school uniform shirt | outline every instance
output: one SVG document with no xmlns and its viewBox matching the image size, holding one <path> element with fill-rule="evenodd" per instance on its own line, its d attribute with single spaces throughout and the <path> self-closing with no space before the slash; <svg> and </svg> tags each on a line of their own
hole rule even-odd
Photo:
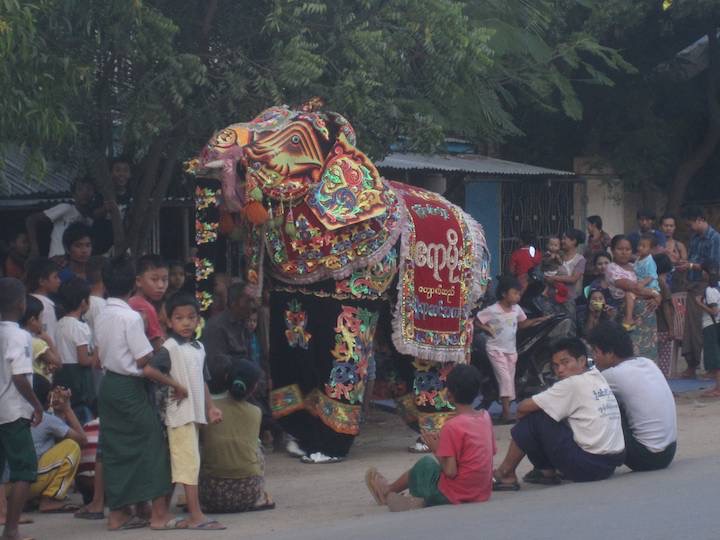
<svg viewBox="0 0 720 540">
<path fill-rule="evenodd" d="M 10 423 L 22 418 L 31 419 L 33 412 L 33 407 L 18 391 L 12 379 L 13 375 L 26 375 L 29 382 L 32 386 L 32 352 L 31 335 L 19 327 L 18 323 L 9 321 L 0 321 L 0 424 Z"/>
<path fill-rule="evenodd" d="M 136 361 L 152 353 L 153 348 L 145 334 L 142 317 L 124 301 L 118 298 L 109 298 L 105 309 L 100 312 L 95 321 L 96 332 L 95 337 L 102 367 L 107 370 L 120 375 L 142 376 L 142 369 L 138 368 Z"/>
<path fill-rule="evenodd" d="M 38 459 L 55 445 L 59 441 L 65 438 L 70 428 L 64 421 L 56 416 L 52 413 L 46 411 L 43 415 L 41 422 L 36 426 L 31 427 L 31 433 L 36 453 Z"/>
<path fill-rule="evenodd" d="M 83 318 L 90 328 L 93 345 L 95 342 L 94 338 L 95 332 L 95 321 L 100 312 L 107 306 L 107 300 L 101 297 L 91 295 L 89 303 L 88 311 L 84 314 Z"/>
<path fill-rule="evenodd" d="M 457 475 L 451 479 L 441 472 L 437 487 L 452 504 L 487 501 L 491 497 L 492 487 L 493 457 L 496 452 L 496 445 L 489 413 L 484 412 L 480 414 L 462 414 L 448 420 L 440 431 L 438 448 L 436 453 L 437 457 L 454 457 L 457 464 Z"/>
<path fill-rule="evenodd" d="M 629 428 L 635 439 L 652 452 L 661 452 L 669 445 L 677 440 L 677 423 L 676 406 L 672 392 L 664 376 L 653 360 L 641 357 L 626 360 L 615 366 L 602 371 L 604 376 L 626 416 Z"/>
<path fill-rule="evenodd" d="M 42 325 L 43 332 L 47 334 L 52 340 L 55 340 L 55 335 L 58 321 L 56 316 L 55 303 L 47 296 L 39 294 L 31 294 L 43 304 L 43 310 L 40 315 L 40 321 Z"/>
<path fill-rule="evenodd" d="M 704 297 L 704 303 L 709 306 L 714 304 L 720 306 L 720 290 L 714 287 L 709 286 L 706 289 Z M 702 319 L 702 327 L 705 328 L 711 326 L 715 323 L 711 315 L 703 310 Z M 720 322 L 720 315 L 715 317 L 716 321 Z"/>
<path fill-rule="evenodd" d="M 48 257 L 61 256 L 65 254 L 65 250 L 62 241 L 63 234 L 70 224 L 80 221 L 88 225 L 92 225 L 92 219 L 86 217 L 82 215 L 74 204 L 65 203 L 61 203 L 57 205 L 45 210 L 44 213 L 53 224 L 50 241 L 50 245 Z"/>
<path fill-rule="evenodd" d="M 620 454 L 625 448 L 618 403 L 608 383 L 600 372 L 595 368 L 591 368 L 581 374 L 557 381 L 553 386 L 531 398 L 544 412 L 557 422 L 566 421 L 573 432 L 573 438 L 580 448 L 591 454 Z"/>
<path fill-rule="evenodd" d="M 488 336 L 486 343 L 486 349 L 509 353 L 516 353 L 516 338 L 518 323 L 526 320 L 527 317 L 523 310 L 517 305 L 513 305 L 510 311 L 506 311 L 501 307 L 499 303 L 496 303 L 479 312 L 476 316 L 479 321 L 493 329 L 495 336 Z"/>
<path fill-rule="evenodd" d="M 65 316 L 58 323 L 56 333 L 56 349 L 62 361 L 63 365 L 78 364 L 77 348 L 81 346 L 87 346 L 91 349 L 91 334 L 89 326 L 84 322 L 73 317 Z"/>
<path fill-rule="evenodd" d="M 203 345 L 195 340 L 188 340 L 176 334 L 172 333 L 160 349 L 154 356 L 151 362 L 158 370 L 169 375 L 188 391 L 188 397 L 180 401 L 170 398 L 167 402 L 165 413 L 165 424 L 169 427 L 179 427 L 189 423 L 207 424 L 205 404 L 205 382 L 209 377 L 205 362 L 205 351 Z"/>
</svg>

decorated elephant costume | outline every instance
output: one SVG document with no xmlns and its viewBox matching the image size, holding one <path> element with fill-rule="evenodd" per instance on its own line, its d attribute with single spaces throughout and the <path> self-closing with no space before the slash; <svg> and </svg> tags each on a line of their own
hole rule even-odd
<svg viewBox="0 0 720 540">
<path fill-rule="evenodd" d="M 272 384 L 271 405 L 274 415 L 307 453 L 321 458 L 346 456 L 357 433 L 369 360 L 373 357 L 375 332 L 382 307 L 392 300 L 392 342 L 399 353 L 410 356 L 415 376 L 411 392 L 399 400 L 405 419 L 424 431 L 437 431 L 453 411 L 446 398 L 445 378 L 454 363 L 468 361 L 473 328 L 469 312 L 486 289 L 489 259 L 482 228 L 456 206 L 435 193 L 383 179 L 371 161 L 355 147 L 355 132 L 347 120 L 337 113 L 320 111 L 316 102 L 296 110 L 281 106 L 267 109 L 251 122 L 234 124 L 216 133 L 198 158 L 188 163 L 188 170 L 197 176 L 197 223 L 199 298 L 206 308 L 211 298 L 205 284 L 213 270 L 212 260 L 203 256 L 217 237 L 218 204 L 240 217 L 245 236 L 246 276 L 259 292 L 264 284 L 271 289 L 270 359 Z"/>
</svg>

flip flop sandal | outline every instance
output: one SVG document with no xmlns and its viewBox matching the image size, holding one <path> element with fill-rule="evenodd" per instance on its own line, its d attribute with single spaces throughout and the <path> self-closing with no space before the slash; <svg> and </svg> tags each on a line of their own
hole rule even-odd
<svg viewBox="0 0 720 540">
<path fill-rule="evenodd" d="M 80 510 L 74 514 L 74 518 L 89 520 L 100 520 L 105 518 L 104 512 L 92 512 L 84 510 Z"/>
<path fill-rule="evenodd" d="M 186 519 L 181 517 L 176 516 L 166 522 L 163 526 L 159 527 L 150 527 L 150 529 L 155 531 L 174 530 L 186 530 L 190 527 L 186 526 L 180 526 L 181 523 L 186 522 Z M 141 517 L 136 519 L 142 519 Z M 141 521 L 146 521 L 145 519 Z"/>
<path fill-rule="evenodd" d="M 518 482 L 508 483 L 503 483 L 493 479 L 492 491 L 499 492 L 517 492 L 522 488 Z"/>
<path fill-rule="evenodd" d="M 539 485 L 558 485 L 562 483 L 562 479 L 556 474 L 549 477 L 544 475 L 539 469 L 534 469 L 527 473 L 523 478 L 523 482 Z"/>
<path fill-rule="evenodd" d="M 150 524 L 147 520 L 134 516 L 130 517 L 130 518 L 117 528 L 109 529 L 107 530 L 114 531 L 119 531 L 137 529 L 146 527 Z"/>
<path fill-rule="evenodd" d="M 81 509 L 79 505 L 71 503 L 66 503 L 60 507 L 53 509 L 40 511 L 39 513 L 44 514 L 57 514 L 74 513 Z"/>
<path fill-rule="evenodd" d="M 338 463 L 344 460 L 340 457 L 328 456 L 319 452 L 317 452 L 312 454 L 303 456 L 301 459 L 301 462 L 307 464 L 323 464 Z"/>
<path fill-rule="evenodd" d="M 186 530 L 203 531 L 220 531 L 225 530 L 228 528 L 222 525 L 216 520 L 206 520 L 206 521 L 197 525 L 189 526 L 185 528 Z"/>
<path fill-rule="evenodd" d="M 257 511 L 263 511 L 275 509 L 276 504 L 267 493 L 265 493 L 264 502 L 260 504 L 257 504 L 246 511 L 252 512 Z"/>
<path fill-rule="evenodd" d="M 420 441 L 416 441 L 414 444 L 408 447 L 408 452 L 415 454 L 426 454 L 431 452 L 430 448 L 424 443 Z"/>
</svg>

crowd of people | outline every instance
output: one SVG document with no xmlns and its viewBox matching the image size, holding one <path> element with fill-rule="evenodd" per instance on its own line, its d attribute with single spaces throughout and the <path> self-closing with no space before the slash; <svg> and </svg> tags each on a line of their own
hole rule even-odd
<svg viewBox="0 0 720 540">
<path fill-rule="evenodd" d="M 0 280 L 0 461 L 0 515 L 5 525 L 4 538 L 16 538 L 26 501 L 44 513 L 68 512 L 80 519 L 105 519 L 110 530 L 138 528 L 220 530 L 225 526 L 205 514 L 273 509 L 275 504 L 265 489 L 262 444 L 282 441 L 283 435 L 272 419 L 268 402 L 268 308 L 244 283 L 218 283 L 212 317 L 204 321 L 184 265 L 149 253 L 136 259 L 103 257 L 107 243 L 97 248 L 97 221 L 107 217 L 108 208 L 93 210 L 91 185 L 81 180 L 74 187 L 74 202 L 29 217 L 27 230 L 11 234 Z M 684 351 L 689 369 L 684 375 L 694 377 L 704 349 L 705 370 L 718 382 L 706 395 L 720 398 L 720 347 L 716 320 L 720 295 L 717 288 L 720 236 L 707 222 L 700 208 L 690 207 L 683 216 L 693 234 L 688 248 L 674 238 L 676 218 L 664 215 L 656 231 L 652 212 L 638 211 L 639 231 L 609 238 L 598 215 L 588 218 L 587 234 L 575 229 L 547 239 L 542 252 L 532 234 L 522 234 L 522 245 L 511 257 L 509 273 L 497 282 L 495 303 L 477 313 L 476 327 L 489 335 L 486 348 L 499 382 L 503 421 L 513 422 L 511 447 L 500 465 L 493 470 L 495 443 L 489 413 L 472 408 L 480 383 L 476 368 L 458 365 L 447 377 L 448 394 L 458 413 L 435 435 L 426 434 L 423 441 L 438 459 L 425 458 L 392 483 L 372 468 L 365 481 L 377 502 L 398 510 L 433 505 L 487 500 L 492 490 L 518 490 L 520 485 L 514 471 L 526 455 L 535 468 L 523 481 L 545 484 L 604 479 L 623 463 L 636 471 L 664 468 L 674 459 L 677 435 L 674 402 L 666 380 L 670 370 L 666 347 L 673 319 L 671 292 L 688 291 Z M 552 343 L 552 367 L 559 381 L 547 390 L 519 403 L 515 419 L 509 406 L 515 397 L 516 332 L 561 312 L 573 322 L 571 335 Z M 522 296 L 534 286 L 553 312 L 528 320 L 521 306 Z M 182 486 L 186 516 L 172 516 L 168 508 L 173 485 Z M 38 256 L 38 226 L 46 221 L 52 224 L 48 257 Z M 120 163 L 116 185 L 121 202 L 128 177 Z M 66 497 L 73 486 L 83 495 L 84 506 L 71 505 Z"/>
</svg>

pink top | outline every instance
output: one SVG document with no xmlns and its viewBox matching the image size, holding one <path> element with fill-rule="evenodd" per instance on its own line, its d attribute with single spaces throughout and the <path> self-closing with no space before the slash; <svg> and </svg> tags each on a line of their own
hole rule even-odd
<svg viewBox="0 0 720 540">
<path fill-rule="evenodd" d="M 616 287 L 615 284 L 616 280 L 626 279 L 637 283 L 637 277 L 634 270 L 626 270 L 615 263 L 610 263 L 607 268 L 605 275 L 609 290 L 613 298 L 618 299 L 623 299 L 625 296 L 625 291 Z"/>
<path fill-rule="evenodd" d="M 438 488 L 452 504 L 488 501 L 492 492 L 493 457 L 496 452 L 496 447 L 491 420 L 487 411 L 481 414 L 461 414 L 447 421 L 440 432 L 438 449 L 436 453 L 437 457 L 454 457 L 457 464 L 457 475 L 451 479 L 441 472 Z"/>
<path fill-rule="evenodd" d="M 155 308 L 149 301 L 142 296 L 138 295 L 135 295 L 128 300 L 128 305 L 135 311 L 142 315 L 147 324 L 146 331 L 145 331 L 147 338 L 151 341 L 154 339 L 164 337 L 164 333 L 159 321 L 159 317 Z"/>
</svg>

